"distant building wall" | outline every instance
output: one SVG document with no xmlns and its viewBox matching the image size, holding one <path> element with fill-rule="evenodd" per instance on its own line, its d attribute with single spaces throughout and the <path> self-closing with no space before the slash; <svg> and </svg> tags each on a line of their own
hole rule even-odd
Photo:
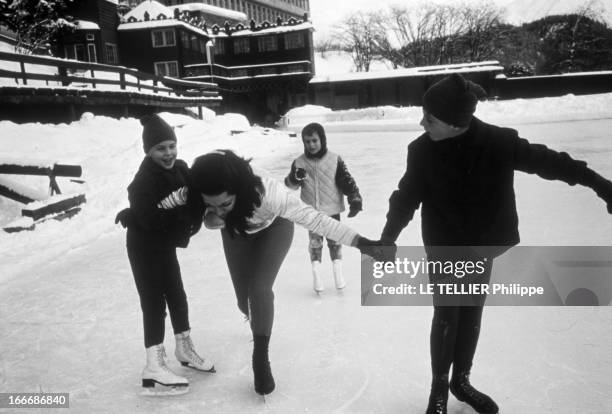
<svg viewBox="0 0 612 414">
<path fill-rule="evenodd" d="M 376 77 L 356 80 L 342 81 L 311 81 L 308 88 L 309 103 L 328 107 L 335 110 L 391 105 L 400 106 L 408 106 L 421 105 L 421 100 L 424 93 L 432 84 L 445 77 L 449 73 L 433 74 L 423 74 L 400 77 Z M 490 96 L 495 89 L 495 78 L 501 69 L 492 69 L 488 71 L 460 72 L 464 77 L 477 83 L 483 87 Z"/>
<path fill-rule="evenodd" d="M 495 88 L 490 96 L 494 96 L 500 99 L 535 98 L 544 97 L 560 96 L 568 94 L 576 94 L 576 95 L 612 92 L 612 72 L 595 72 L 591 73 L 569 74 L 560 75 L 508 78 L 501 76 L 495 80 Z"/>
</svg>

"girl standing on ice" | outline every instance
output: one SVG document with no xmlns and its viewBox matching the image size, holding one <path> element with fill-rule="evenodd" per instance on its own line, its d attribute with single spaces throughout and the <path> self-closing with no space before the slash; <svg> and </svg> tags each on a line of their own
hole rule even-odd
<svg viewBox="0 0 612 414">
<path fill-rule="evenodd" d="M 285 185 L 293 190 L 300 189 L 300 196 L 303 201 L 320 211 L 339 221 L 341 212 L 345 211 L 344 198 L 345 194 L 350 207 L 348 217 L 355 217 L 362 208 L 362 198 L 356 183 L 343 160 L 340 156 L 328 150 L 326 134 L 322 125 L 318 123 L 310 123 L 303 128 L 301 133 L 304 149 L 304 153 L 293 161 L 290 171 L 284 181 Z M 309 232 L 309 250 L 312 268 L 313 282 L 313 289 L 317 294 L 324 290 L 320 269 L 322 259 L 323 237 L 313 232 Z M 328 247 L 333 266 L 333 273 L 336 290 L 344 289 L 346 283 L 342 274 L 342 259 L 341 244 L 328 239 Z"/>
<path fill-rule="evenodd" d="M 268 349 L 274 317 L 274 301 L 273 284 L 291 244 L 294 231 L 293 223 L 297 223 L 310 230 L 346 245 L 359 246 L 368 242 L 350 228 L 307 205 L 281 183 L 266 177 L 260 177 L 254 173 L 248 161 L 229 150 L 219 150 L 197 157 L 191 169 L 194 193 L 201 194 L 206 208 L 204 218 L 205 227 L 221 229 L 224 251 L 237 298 L 238 308 L 249 318 L 254 341 L 252 360 L 255 392 L 262 395 L 271 393 L 275 387 L 268 356 Z"/>
<path fill-rule="evenodd" d="M 166 303 L 168 307 L 176 341 L 175 356 L 182 365 L 208 372 L 214 372 L 214 367 L 210 359 L 201 357 L 195 350 L 190 335 L 187 298 L 183 286 L 176 251 L 177 247 L 186 247 L 192 234 L 198 231 L 201 225 L 200 211 L 185 203 L 186 191 L 189 182 L 189 171 L 186 162 L 177 158 L 176 136 L 172 128 L 157 115 L 142 118 L 143 131 L 142 135 L 145 157 L 128 189 L 130 208 L 119 213 L 117 220 L 127 227 L 127 250 L 143 313 L 144 341 L 146 352 L 146 365 L 142 374 L 142 386 L 154 394 L 180 394 L 188 391 L 188 380 L 176 374 L 168 367 L 163 343 L 165 327 Z M 158 392 L 154 389 L 156 384 L 169 387 Z"/>
</svg>

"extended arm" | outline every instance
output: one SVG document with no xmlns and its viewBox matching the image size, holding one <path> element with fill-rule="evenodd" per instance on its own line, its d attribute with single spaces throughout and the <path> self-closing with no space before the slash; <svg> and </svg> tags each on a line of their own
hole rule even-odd
<svg viewBox="0 0 612 414">
<path fill-rule="evenodd" d="M 527 140 L 517 137 L 514 146 L 514 155 L 515 169 L 521 171 L 532 174 L 536 174 L 541 177 L 550 180 L 561 180 L 572 186 L 578 184 L 591 188 L 606 202 L 608 211 L 612 214 L 612 183 L 588 167 L 586 162 L 574 159 L 564 152 L 559 152 L 549 149 L 545 145 L 529 143 Z"/>
<path fill-rule="evenodd" d="M 263 199 L 261 208 L 287 219 L 308 229 L 309 230 L 346 245 L 356 245 L 359 235 L 349 227 L 306 204 L 294 193 L 290 192 L 284 187 L 275 181 L 270 179 L 266 179 L 266 193 Z"/>
</svg>

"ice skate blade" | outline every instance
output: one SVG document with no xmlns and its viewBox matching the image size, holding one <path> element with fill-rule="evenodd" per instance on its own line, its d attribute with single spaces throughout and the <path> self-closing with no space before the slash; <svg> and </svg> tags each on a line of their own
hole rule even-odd
<svg viewBox="0 0 612 414">
<path fill-rule="evenodd" d="M 143 387 L 141 393 L 142 396 L 158 397 L 166 396 L 179 395 L 186 394 L 189 390 L 189 384 L 168 384 L 168 385 L 160 383 L 152 379 L 142 379 L 142 385 Z"/>
<path fill-rule="evenodd" d="M 200 369 L 190 364 L 189 362 L 179 361 L 181 365 L 186 367 L 191 368 L 198 371 L 212 373 L 216 373 L 216 370 L 214 366 L 207 370 Z"/>
</svg>

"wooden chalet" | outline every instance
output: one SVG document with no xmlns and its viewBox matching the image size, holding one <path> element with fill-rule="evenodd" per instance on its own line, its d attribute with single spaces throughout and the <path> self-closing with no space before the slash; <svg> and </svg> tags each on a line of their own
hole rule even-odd
<svg viewBox="0 0 612 414">
<path fill-rule="evenodd" d="M 285 22 L 279 19 L 274 23 L 264 22 L 257 26 L 253 21 L 248 27 L 241 24 L 234 26 L 213 26 L 211 30 L 214 43 L 210 61 L 204 64 L 186 65 L 186 79 L 217 83 L 223 97 L 222 110 L 242 112 L 250 119 L 270 123 L 291 108 L 306 104 L 308 95 L 308 84 L 314 73 L 314 52 L 312 36 L 313 26 L 305 17 L 304 21 L 291 18 Z"/>
<path fill-rule="evenodd" d="M 64 36 L 55 48 L 55 55 L 63 58 L 95 63 L 114 64 L 119 64 L 117 26 L 119 25 L 119 19 L 116 2 L 111 0 L 88 0 L 69 3 L 69 13 L 76 18 L 76 30 L 71 34 Z"/>
</svg>

